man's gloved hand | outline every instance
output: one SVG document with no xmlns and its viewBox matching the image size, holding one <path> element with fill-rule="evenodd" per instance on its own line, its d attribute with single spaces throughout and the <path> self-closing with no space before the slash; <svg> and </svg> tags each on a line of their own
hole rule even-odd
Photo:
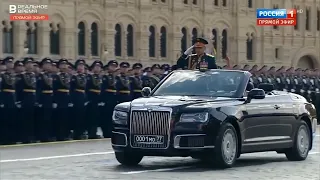
<svg viewBox="0 0 320 180">
<path fill-rule="evenodd" d="M 194 46 L 194 45 L 190 47 L 184 52 L 184 55 L 190 55 L 192 53 Z"/>
<path fill-rule="evenodd" d="M 16 102 L 15 104 L 17 108 L 21 108 L 21 102 Z"/>
<path fill-rule="evenodd" d="M 55 103 L 53 103 L 52 106 L 54 109 L 57 108 L 57 104 Z"/>
</svg>

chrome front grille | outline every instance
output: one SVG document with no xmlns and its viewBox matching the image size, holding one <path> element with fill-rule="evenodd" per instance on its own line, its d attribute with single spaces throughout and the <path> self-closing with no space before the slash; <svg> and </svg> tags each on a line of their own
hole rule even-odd
<svg viewBox="0 0 320 180">
<path fill-rule="evenodd" d="M 133 110 L 131 114 L 130 123 L 130 143 L 132 147 L 136 148 L 155 149 L 159 148 L 160 149 L 167 148 L 169 144 L 170 132 L 170 128 L 171 112 L 169 111 L 154 111 L 148 112 L 150 111 Z M 163 144 L 141 143 L 137 143 L 133 140 L 135 135 L 148 135 L 163 136 L 164 138 L 164 142 Z"/>
</svg>

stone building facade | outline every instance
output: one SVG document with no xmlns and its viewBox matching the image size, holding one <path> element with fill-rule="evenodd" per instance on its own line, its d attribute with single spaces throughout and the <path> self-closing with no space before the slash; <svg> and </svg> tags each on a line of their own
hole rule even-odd
<svg viewBox="0 0 320 180">
<path fill-rule="evenodd" d="M 2 22 L 0 50 L 0 58 L 9 55 L 19 58 L 29 55 L 38 58 L 48 57 L 73 59 L 83 58 L 91 60 L 100 58 L 104 61 L 114 59 L 131 62 L 141 62 L 146 65 L 157 63 L 174 63 L 183 50 L 191 46 L 194 38 L 203 36 L 213 38 L 218 64 L 223 65 L 225 56 L 229 56 L 233 64 L 240 64 L 278 66 L 291 66 L 307 68 L 320 68 L 320 0 L 51 0 L 47 1 L 39 0 L 2 0 L 0 4 Z M 257 27 L 256 22 L 256 8 L 296 8 L 303 11 L 298 16 L 298 25 L 294 27 Z M 19 21 L 10 22 L 8 10 L 10 4 L 47 4 L 49 9 L 42 13 L 49 13 L 50 21 L 31 22 Z"/>
</svg>

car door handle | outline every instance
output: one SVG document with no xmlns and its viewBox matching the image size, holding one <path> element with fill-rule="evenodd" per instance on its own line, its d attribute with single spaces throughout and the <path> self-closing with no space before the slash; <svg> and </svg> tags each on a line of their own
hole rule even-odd
<svg viewBox="0 0 320 180">
<path fill-rule="evenodd" d="M 277 105 L 274 106 L 275 109 L 279 109 L 281 107 Z"/>
</svg>

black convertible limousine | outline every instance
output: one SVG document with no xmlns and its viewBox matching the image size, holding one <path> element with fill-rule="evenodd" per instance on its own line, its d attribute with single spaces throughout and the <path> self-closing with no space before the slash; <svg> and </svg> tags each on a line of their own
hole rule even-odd
<svg viewBox="0 0 320 180">
<path fill-rule="evenodd" d="M 285 154 L 288 160 L 295 161 L 305 160 L 311 148 L 316 128 L 316 118 L 315 107 L 299 95 L 291 93 L 273 90 L 271 84 L 265 84 L 259 87 L 254 87 L 250 81 L 251 74 L 245 71 L 229 70 L 210 70 L 203 72 L 195 70 L 178 70 L 171 73 L 152 90 L 146 86 L 142 91 L 143 97 L 132 101 L 119 104 L 115 107 L 113 115 L 113 125 L 112 144 L 117 161 L 124 165 L 138 165 L 144 156 L 178 156 L 185 157 L 190 156 L 213 164 L 223 168 L 232 167 L 240 154 L 247 153 L 269 151 L 274 151 Z"/>
</svg>

